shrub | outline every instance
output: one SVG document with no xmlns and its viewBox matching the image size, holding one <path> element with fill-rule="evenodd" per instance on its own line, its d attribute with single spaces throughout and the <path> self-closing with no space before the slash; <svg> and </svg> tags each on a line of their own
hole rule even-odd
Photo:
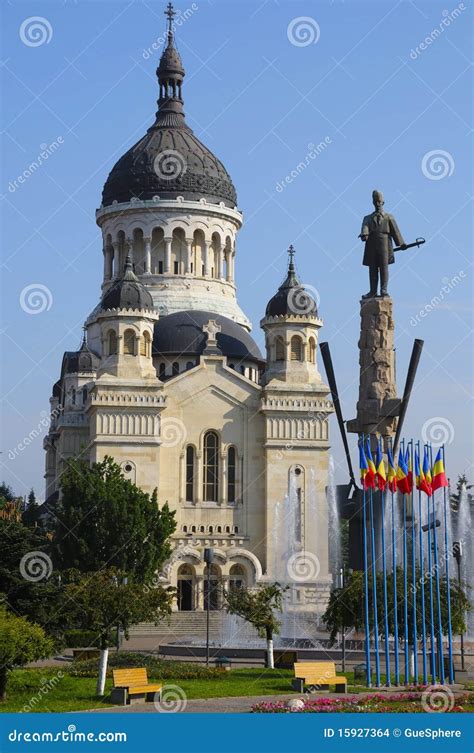
<svg viewBox="0 0 474 753">
<path fill-rule="evenodd" d="M 217 668 L 198 663 L 175 662 L 161 659 L 154 655 L 131 652 L 122 652 L 118 654 L 110 654 L 107 673 L 107 677 L 111 677 L 113 668 L 143 667 L 147 669 L 148 677 L 165 680 L 206 679 L 222 679 L 226 674 Z M 74 661 L 69 670 L 70 675 L 80 677 L 96 677 L 98 667 L 98 660 Z"/>
</svg>

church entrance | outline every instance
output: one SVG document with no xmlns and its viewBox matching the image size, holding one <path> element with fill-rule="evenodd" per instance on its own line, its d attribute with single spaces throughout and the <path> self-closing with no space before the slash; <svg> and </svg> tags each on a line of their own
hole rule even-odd
<svg viewBox="0 0 474 753">
<path fill-rule="evenodd" d="M 179 569 L 177 583 L 177 591 L 178 611 L 192 611 L 193 607 L 194 574 L 192 567 L 188 565 L 182 565 Z"/>
</svg>

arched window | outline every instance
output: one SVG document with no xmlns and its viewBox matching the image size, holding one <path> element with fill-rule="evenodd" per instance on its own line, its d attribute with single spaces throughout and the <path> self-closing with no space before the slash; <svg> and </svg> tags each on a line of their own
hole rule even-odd
<svg viewBox="0 0 474 753">
<path fill-rule="evenodd" d="M 190 361 L 189 360 L 186 364 L 186 369 L 189 370 L 193 368 L 194 367 L 194 363 Z"/>
<path fill-rule="evenodd" d="M 185 496 L 187 502 L 194 502 L 194 488 L 195 466 L 195 455 L 194 446 L 188 445 L 186 449 L 186 498 Z"/>
<path fill-rule="evenodd" d="M 291 361 L 303 361 L 303 346 L 302 339 L 298 336 L 294 335 L 291 339 Z"/>
<path fill-rule="evenodd" d="M 124 355 L 135 355 L 135 334 L 133 330 L 129 329 L 124 332 Z"/>
<path fill-rule="evenodd" d="M 71 405 L 75 406 L 76 404 L 76 390 L 73 388 L 72 387 L 71 394 Z"/>
<path fill-rule="evenodd" d="M 109 355 L 113 355 L 117 354 L 117 336 L 115 331 L 112 329 L 109 333 L 108 338 L 108 353 Z"/>
<path fill-rule="evenodd" d="M 187 533 L 188 528 L 187 525 L 183 525 L 182 529 L 183 531 L 183 532 Z"/>
<path fill-rule="evenodd" d="M 309 361 L 313 364 L 315 364 L 316 360 L 316 343 L 314 339 L 315 338 L 310 338 L 309 341 Z"/>
<path fill-rule="evenodd" d="M 211 535 L 213 532 L 213 526 L 211 526 L 213 525 L 209 526 L 208 530 Z"/>
<path fill-rule="evenodd" d="M 159 365 L 159 377 L 162 381 L 165 378 L 166 374 L 166 364 L 163 362 L 162 361 Z"/>
<path fill-rule="evenodd" d="M 218 502 L 219 453 L 219 442 L 218 435 L 212 431 L 208 431 L 204 437 L 204 457 L 203 480 L 203 500 L 207 501 Z"/>
<path fill-rule="evenodd" d="M 82 401 L 83 405 L 85 405 L 87 401 L 88 392 L 86 387 L 84 387 L 82 391 Z"/>
<path fill-rule="evenodd" d="M 179 374 L 179 363 L 177 362 L 173 362 L 172 367 L 172 375 L 174 376 Z"/>
<path fill-rule="evenodd" d="M 279 336 L 276 338 L 275 351 L 275 357 L 277 361 L 285 361 L 285 343 L 283 337 Z"/>
<path fill-rule="evenodd" d="M 218 534 L 222 533 L 222 526 L 217 526 L 216 530 Z"/>
<path fill-rule="evenodd" d="M 151 354 L 150 349 L 151 338 L 149 333 L 145 332 L 142 337 L 140 341 L 140 356 L 150 357 Z"/>
<path fill-rule="evenodd" d="M 228 502 L 236 502 L 236 452 L 235 447 L 229 447 L 227 454 L 227 498 Z"/>
</svg>

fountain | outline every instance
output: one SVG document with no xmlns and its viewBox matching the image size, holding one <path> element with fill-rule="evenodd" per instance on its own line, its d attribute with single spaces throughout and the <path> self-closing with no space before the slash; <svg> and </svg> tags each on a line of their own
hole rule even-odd
<svg viewBox="0 0 474 753">
<path fill-rule="evenodd" d="M 472 531 L 472 512 L 471 508 L 472 496 L 468 492 L 465 484 L 463 484 L 460 491 L 459 504 L 457 515 L 456 539 L 462 543 L 461 576 L 464 588 L 467 588 L 469 598 L 471 598 L 469 588 L 472 584 L 472 576 L 474 565 Z M 474 634 L 474 613 L 472 609 L 467 615 L 467 635 L 471 638 Z"/>
</svg>

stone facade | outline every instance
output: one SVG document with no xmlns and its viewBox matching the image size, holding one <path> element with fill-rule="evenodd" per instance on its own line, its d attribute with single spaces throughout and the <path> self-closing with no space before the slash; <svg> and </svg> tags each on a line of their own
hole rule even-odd
<svg viewBox="0 0 474 753">
<path fill-rule="evenodd" d="M 186 158 L 195 171 L 202 169 L 202 196 L 166 195 L 122 200 L 135 191 L 138 177 L 149 170 L 150 185 L 156 183 L 154 146 L 160 139 L 142 140 L 118 162 L 107 182 L 107 199 L 95 215 L 103 237 L 102 299 L 85 320 L 85 337 L 80 350 L 66 353 L 51 399 L 51 426 L 46 441 L 46 499 L 58 499 L 61 473 L 69 458 L 80 456 L 92 463 L 111 455 L 129 479 L 151 494 L 157 488 L 159 505 L 166 503 L 176 512 L 177 529 L 173 537 L 173 554 L 158 577 L 160 582 L 177 587 L 176 611 L 203 610 L 205 597 L 203 549 L 214 547 L 213 580 L 227 587 L 279 581 L 291 584 L 290 606 L 296 613 L 313 615 L 325 610 L 331 579 L 328 569 L 328 532 L 326 490 L 329 455 L 329 416 L 333 408 L 317 367 L 318 332 L 322 324 L 314 303 L 300 286 L 291 260 L 286 281 L 269 303 L 261 323 L 267 341 L 263 359 L 249 334 L 252 325 L 237 303 L 234 272 L 238 231 L 243 221 L 240 210 L 206 193 L 207 184 L 229 196 L 231 182 L 219 161 L 219 174 L 211 179 L 204 172 L 214 169 L 210 154 L 190 132 L 182 114 L 181 87 L 183 72 L 165 71 L 167 56 L 160 68 L 160 107 L 154 127 L 164 142 L 178 132 L 188 148 Z M 311 303 L 301 311 L 286 302 L 290 296 Z M 219 589 L 213 589 L 212 608 L 219 608 Z M 119 200 L 114 200 L 114 185 L 120 191 Z M 168 31 L 168 54 L 173 37 Z"/>
</svg>

